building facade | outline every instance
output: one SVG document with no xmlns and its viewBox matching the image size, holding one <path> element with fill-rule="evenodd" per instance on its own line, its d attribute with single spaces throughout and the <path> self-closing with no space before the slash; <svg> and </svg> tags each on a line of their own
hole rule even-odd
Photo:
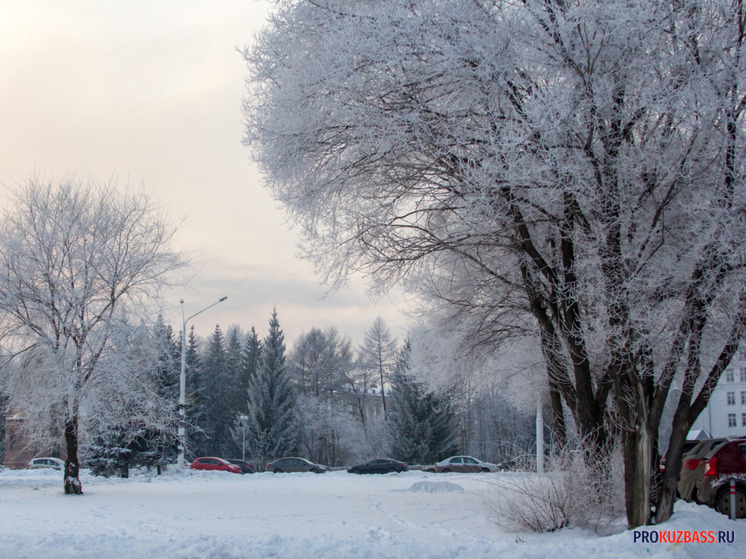
<svg viewBox="0 0 746 559">
<path fill-rule="evenodd" d="M 713 437 L 725 437 L 746 436 L 746 362 L 743 352 L 739 353 L 723 373 L 717 386 L 711 397 L 708 405 L 693 425 L 692 430 L 704 429 Z"/>
</svg>

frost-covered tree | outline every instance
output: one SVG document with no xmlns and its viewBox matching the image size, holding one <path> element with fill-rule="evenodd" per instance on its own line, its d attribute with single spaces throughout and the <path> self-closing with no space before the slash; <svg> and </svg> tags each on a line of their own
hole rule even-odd
<svg viewBox="0 0 746 559">
<path fill-rule="evenodd" d="M 65 493 L 81 493 L 78 452 L 81 423 L 86 417 L 116 423 L 115 410 L 107 402 L 120 390 L 136 392 L 138 371 L 116 353 L 128 350 L 126 344 L 111 342 L 129 331 L 128 321 L 150 305 L 174 272 L 185 264 L 181 255 L 170 247 L 174 231 L 153 202 L 143 193 L 119 192 L 111 185 L 80 184 L 71 179 L 45 183 L 35 177 L 13 193 L 2 215 L 0 231 L 0 317 L 2 340 L 9 352 L 17 356 L 17 366 L 12 367 L 4 385 L 12 408 L 27 417 L 25 424 L 31 431 L 40 425 L 56 424 L 58 435 L 64 439 L 67 455 L 64 476 Z M 127 412 L 133 415 L 145 410 L 139 407 Z"/>
<path fill-rule="evenodd" d="M 325 332 L 317 328 L 313 328 L 307 333 L 302 333 L 294 345 L 289 357 L 289 371 L 294 380 L 295 386 L 299 394 L 306 395 L 312 395 L 318 398 L 334 398 L 342 382 L 343 373 L 349 366 L 351 355 L 350 342 L 348 338 L 341 338 L 335 328 L 331 328 Z"/>
<path fill-rule="evenodd" d="M 457 425 L 449 394 L 440 395 L 430 392 L 411 373 L 411 346 L 406 342 L 401 350 L 392 375 L 391 404 L 388 420 L 392 455 L 402 460 L 417 464 L 425 464 L 440 460 L 456 451 L 456 440 Z"/>
<path fill-rule="evenodd" d="M 231 420 L 232 421 L 235 414 L 245 406 L 246 398 L 246 391 L 248 388 L 248 376 L 244 367 L 243 354 L 243 337 L 240 330 L 236 325 L 228 329 L 226 347 L 226 370 L 228 379 L 227 392 L 229 404 Z"/>
<path fill-rule="evenodd" d="M 300 336 L 289 356 L 289 368 L 298 397 L 295 407 L 300 429 L 299 440 L 310 459 L 333 465 L 339 464 L 352 445 L 350 439 L 358 434 L 351 424 L 355 419 L 350 412 L 349 400 L 342 391 L 346 374 L 352 367 L 352 351 L 350 338 L 342 337 L 334 327 L 324 331 L 314 328 Z"/>
<path fill-rule="evenodd" d="M 250 380 L 257 374 L 259 359 L 261 352 L 261 341 L 253 325 L 250 331 L 246 338 L 242 355 L 242 366 L 247 390 Z M 246 396 L 245 392 L 241 395 Z"/>
<path fill-rule="evenodd" d="M 254 327 L 252 326 L 242 349 L 239 376 L 235 386 L 237 404 L 234 410 L 234 421 L 231 433 L 235 444 L 242 452 L 242 459 L 245 459 L 246 441 L 248 430 L 248 394 L 252 379 L 256 377 L 261 349 L 261 342 Z"/>
<path fill-rule="evenodd" d="M 185 355 L 186 389 L 186 446 L 193 457 L 206 454 L 206 440 L 203 432 L 198 426 L 202 423 L 207 412 L 207 399 L 203 389 L 202 360 L 200 356 L 199 341 L 195 332 L 194 326 L 191 326 L 187 340 Z M 178 345 L 181 346 L 181 340 Z"/>
<path fill-rule="evenodd" d="M 377 317 L 369 329 L 365 332 L 364 341 L 359 350 L 361 365 L 373 371 L 380 386 L 380 391 L 385 419 L 387 413 L 386 396 L 386 386 L 390 372 L 396 362 L 397 347 L 396 340 L 392 338 L 390 331 L 386 323 L 381 317 Z"/>
<path fill-rule="evenodd" d="M 559 392 L 591 454 L 599 454 L 613 435 L 624 448 L 627 516 L 631 528 L 651 521 L 651 505 L 659 523 L 671 515 L 683 440 L 739 346 L 746 324 L 744 193 L 744 98 L 746 19 L 742 0 L 521 0 L 385 0 L 378 2 L 335 0 L 280 0 L 268 27 L 244 54 L 250 68 L 246 141 L 266 173 L 268 187 L 306 233 L 306 252 L 329 280 L 341 280 L 354 270 L 369 274 L 380 290 L 402 281 L 448 311 L 473 346 L 493 350 L 509 336 L 533 333 L 544 356 L 550 389 Z M 658 449 L 667 447 L 671 458 L 657 503 L 650 488 L 657 476 Z M 666 402 L 676 408 L 669 440 L 657 440 Z"/>
<path fill-rule="evenodd" d="M 207 349 L 203 359 L 200 373 L 201 379 L 201 394 L 204 404 L 204 414 L 197 426 L 203 431 L 205 439 L 205 454 L 212 456 L 226 456 L 227 445 L 231 445 L 230 430 L 234 417 L 230 404 L 232 391 L 234 387 L 234 380 L 228 369 L 226 348 L 224 336 L 221 327 L 217 324 L 208 342 Z"/>
<path fill-rule="evenodd" d="M 270 318 L 268 335 L 263 341 L 256 376 L 250 380 L 248 395 L 248 415 L 246 444 L 248 453 L 263 462 L 291 453 L 297 446 L 298 427 L 294 415 L 295 396 L 285 360 L 285 349 L 284 334 L 280 326 L 276 308 Z"/>
</svg>

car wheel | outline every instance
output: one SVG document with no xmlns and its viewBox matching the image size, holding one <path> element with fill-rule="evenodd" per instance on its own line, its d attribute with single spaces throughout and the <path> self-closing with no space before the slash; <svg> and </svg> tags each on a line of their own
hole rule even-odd
<svg viewBox="0 0 746 559">
<path fill-rule="evenodd" d="M 283 473 L 283 470 L 279 468 L 276 468 L 274 471 L 274 473 Z"/>
<path fill-rule="evenodd" d="M 482 468 L 481 471 L 483 473 L 489 473 L 491 470 L 488 468 Z"/>
<path fill-rule="evenodd" d="M 731 507 L 730 487 L 726 486 L 717 496 L 715 500 L 715 509 L 722 514 L 730 517 Z M 740 487 L 736 487 L 735 495 L 736 513 L 736 518 L 746 518 L 746 488 Z"/>
<path fill-rule="evenodd" d="M 448 468 L 444 468 L 442 471 L 442 473 L 450 473 L 451 471 L 452 470 Z"/>
<path fill-rule="evenodd" d="M 320 470 L 316 468 L 312 468 L 310 471 L 313 473 L 318 474 L 320 473 Z"/>
<path fill-rule="evenodd" d="M 359 469 L 353 468 L 350 472 L 350 473 L 355 474 L 361 474 L 361 471 Z"/>
</svg>

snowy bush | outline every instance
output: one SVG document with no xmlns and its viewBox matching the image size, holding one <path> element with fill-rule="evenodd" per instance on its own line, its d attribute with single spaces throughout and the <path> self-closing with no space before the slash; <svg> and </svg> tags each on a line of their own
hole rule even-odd
<svg viewBox="0 0 746 559">
<path fill-rule="evenodd" d="M 565 448 L 548 461 L 546 474 L 520 474 L 502 477 L 497 481 L 498 491 L 488 503 L 496 522 L 506 529 L 550 532 L 566 527 L 581 527 L 601 531 L 625 513 L 622 457 L 619 450 L 613 450 L 605 457 L 584 457 L 582 452 Z"/>
</svg>

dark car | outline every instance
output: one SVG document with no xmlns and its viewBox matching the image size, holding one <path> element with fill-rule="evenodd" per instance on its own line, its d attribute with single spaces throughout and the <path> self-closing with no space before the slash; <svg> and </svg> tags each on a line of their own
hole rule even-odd
<svg viewBox="0 0 746 559">
<path fill-rule="evenodd" d="M 225 471 L 238 474 L 242 473 L 240 468 L 224 459 L 216 457 L 200 457 L 191 462 L 190 468 L 196 470 Z"/>
<path fill-rule="evenodd" d="M 237 466 L 241 469 L 241 473 L 246 474 L 252 474 L 256 472 L 254 465 L 251 464 L 241 459 L 228 459 L 227 461 L 232 464 Z"/>
<path fill-rule="evenodd" d="M 395 472 L 405 472 L 409 469 L 407 464 L 399 461 L 387 458 L 383 458 L 379 459 L 375 459 L 363 464 L 350 467 L 347 471 L 350 473 L 359 474 L 383 474 Z"/>
<path fill-rule="evenodd" d="M 693 501 L 698 502 L 698 498 L 697 494 L 698 490 L 696 484 L 700 484 L 704 473 L 706 461 L 706 457 L 711 454 L 728 440 L 725 438 L 713 438 L 699 441 L 688 453 L 685 453 L 682 459 L 682 466 L 677 487 L 680 497 L 686 501 Z"/>
<path fill-rule="evenodd" d="M 713 451 L 706 461 L 703 477 L 697 495 L 700 502 L 715 508 L 718 512 L 730 516 L 731 509 L 730 488 L 730 481 L 735 479 L 736 485 L 735 490 L 736 512 L 736 518 L 746 518 L 746 437 L 729 441 Z"/>
<path fill-rule="evenodd" d="M 328 467 L 324 465 L 314 463 L 304 458 L 294 457 L 288 457 L 279 459 L 267 464 L 267 470 L 276 473 L 304 472 L 323 473 L 330 471 Z"/>
</svg>

